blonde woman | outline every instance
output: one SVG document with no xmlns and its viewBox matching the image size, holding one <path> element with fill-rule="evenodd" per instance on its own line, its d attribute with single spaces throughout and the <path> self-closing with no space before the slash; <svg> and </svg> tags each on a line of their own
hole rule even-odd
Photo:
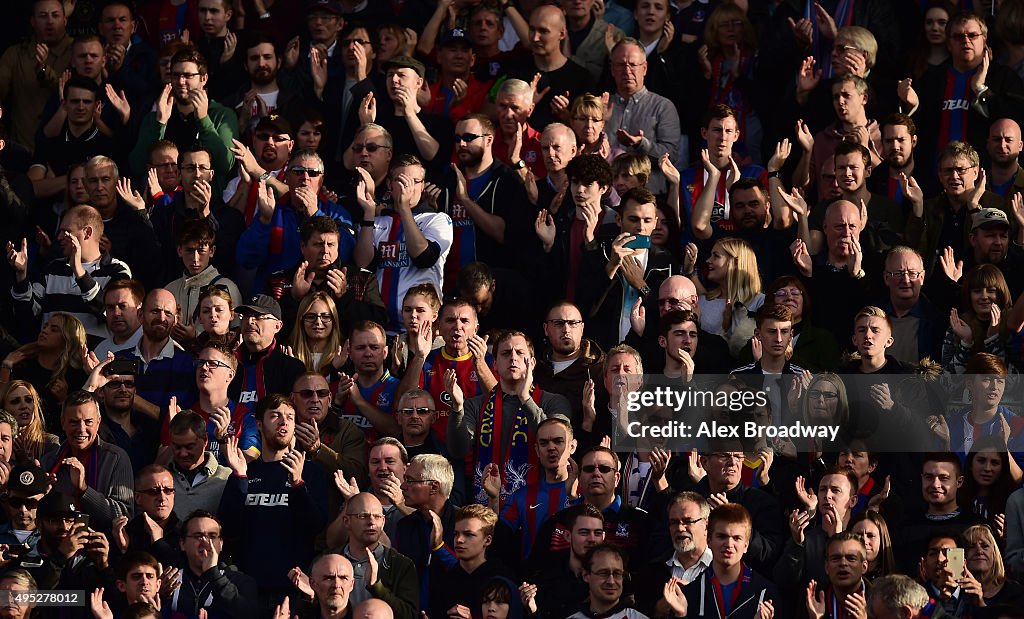
<svg viewBox="0 0 1024 619">
<path fill-rule="evenodd" d="M 290 339 L 291 343 L 289 354 L 302 361 L 308 371 L 318 372 L 326 375 L 341 368 L 345 360 L 341 354 L 342 335 L 338 312 L 333 298 L 325 292 L 316 292 L 304 297 L 298 306 L 297 317 Z"/>
<path fill-rule="evenodd" d="M 716 241 L 706 262 L 706 281 L 714 287 L 707 291 L 694 273 L 691 277 L 697 287 L 702 329 L 710 333 L 721 335 L 728 341 L 731 353 L 734 357 L 753 335 L 755 324 L 752 316 L 764 303 L 764 296 L 755 253 L 747 242 L 738 238 L 730 237 Z"/>
<path fill-rule="evenodd" d="M 0 406 L 13 415 L 18 425 L 18 433 L 14 443 L 14 453 L 13 460 L 18 463 L 31 462 L 40 458 L 42 454 L 60 445 L 58 436 L 46 432 L 41 399 L 38 393 L 31 383 L 23 380 L 12 380 L 0 389 Z"/>
<path fill-rule="evenodd" d="M 35 342 L 23 346 L 7 355 L 0 369 L 0 385 L 16 378 L 30 382 L 43 397 L 43 408 L 50 429 L 57 427 L 60 406 L 69 392 L 79 388 L 86 381 L 87 373 L 82 369 L 86 343 L 86 333 L 82 322 L 70 313 L 56 312 L 44 323 Z"/>
<path fill-rule="evenodd" d="M 999 548 L 991 529 L 986 525 L 974 525 L 964 531 L 963 536 L 967 544 L 965 556 L 967 571 L 971 577 L 967 580 L 975 580 L 980 584 L 986 608 L 996 605 L 1008 605 L 1018 609 L 1024 606 L 1024 587 L 1012 580 L 1007 579 L 1004 562 Z M 964 585 L 965 591 L 969 594 L 971 585 Z"/>
<path fill-rule="evenodd" d="M 610 141 L 605 130 L 607 110 L 605 102 L 601 97 L 589 94 L 584 94 L 575 99 L 570 109 L 571 121 L 571 126 L 577 138 L 579 149 L 579 154 L 598 154 L 604 158 L 610 163 L 620 154 L 624 152 L 622 148 Z"/>
</svg>

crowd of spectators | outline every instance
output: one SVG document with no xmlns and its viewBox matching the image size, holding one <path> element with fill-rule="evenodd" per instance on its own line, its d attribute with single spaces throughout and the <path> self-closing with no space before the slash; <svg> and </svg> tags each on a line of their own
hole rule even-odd
<svg viewBox="0 0 1024 619">
<path fill-rule="evenodd" d="M 8 263 L 0 274 L 0 612 L 9 619 L 306 619 L 544 619 L 1024 618 L 1024 168 L 1024 0 L 10 0 L 0 32 L 0 239 Z M 629 428 L 685 421 L 725 428 L 832 428 L 819 438 L 762 432 L 629 441 Z M 629 406 L 654 385 L 710 389 L 728 402 L 676 410 Z"/>
</svg>

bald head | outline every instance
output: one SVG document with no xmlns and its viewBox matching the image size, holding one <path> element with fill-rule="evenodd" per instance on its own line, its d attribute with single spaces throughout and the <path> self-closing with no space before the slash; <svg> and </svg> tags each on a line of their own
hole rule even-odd
<svg viewBox="0 0 1024 619">
<path fill-rule="evenodd" d="M 141 317 L 144 337 L 152 342 L 166 342 L 178 319 L 178 304 L 173 294 L 165 289 L 159 288 L 151 291 L 146 295 L 141 312 Z"/>
<path fill-rule="evenodd" d="M 545 21 L 551 25 L 564 29 L 566 25 L 565 17 L 563 11 L 555 5 L 545 5 L 537 8 L 531 13 L 531 24 L 535 17 Z"/>
<path fill-rule="evenodd" d="M 325 615 L 334 615 L 344 612 L 348 604 L 349 597 L 354 585 L 354 575 L 353 568 L 349 560 L 340 554 L 330 553 L 322 556 L 314 562 L 311 570 L 310 584 L 321 607 L 321 613 Z"/>
<path fill-rule="evenodd" d="M 384 510 L 382 504 L 374 494 L 366 492 L 362 492 L 349 499 L 346 503 L 346 514 L 366 512 L 375 513 L 380 513 Z"/>
<path fill-rule="evenodd" d="M 1012 168 L 1016 163 L 1024 145 L 1022 139 L 1021 128 L 1018 123 L 1011 119 L 1001 119 L 994 122 L 990 128 L 986 148 L 995 168 L 1004 167 Z"/>
<path fill-rule="evenodd" d="M 538 58 L 554 59 L 562 55 L 561 45 L 566 35 L 566 27 L 565 16 L 559 8 L 549 5 L 545 5 L 535 9 L 530 16 L 529 23 L 529 48 L 533 55 Z"/>
<path fill-rule="evenodd" d="M 667 311 L 688 309 L 698 313 L 697 292 L 694 283 L 689 279 L 680 275 L 671 275 L 659 286 L 658 299 L 659 315 L 663 316 Z"/>
<path fill-rule="evenodd" d="M 357 605 L 353 612 L 352 619 L 394 619 L 394 613 L 390 606 L 382 600 L 374 598 L 370 598 Z"/>
</svg>

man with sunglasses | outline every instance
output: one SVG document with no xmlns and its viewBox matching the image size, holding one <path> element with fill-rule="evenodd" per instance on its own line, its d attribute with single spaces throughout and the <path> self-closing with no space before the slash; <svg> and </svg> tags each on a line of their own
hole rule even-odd
<svg viewBox="0 0 1024 619">
<path fill-rule="evenodd" d="M 496 127 L 486 115 L 474 113 L 466 116 L 456 124 L 455 141 L 455 156 L 458 164 L 453 164 L 443 183 L 439 211 L 447 213 L 452 218 L 454 229 L 453 243 L 445 267 L 445 278 L 449 288 L 453 288 L 459 268 L 478 260 L 485 262 L 491 267 L 512 268 L 518 239 L 529 229 L 530 219 L 515 214 L 526 211 L 520 207 L 527 202 L 523 184 L 515 171 L 494 158 L 492 150 Z"/>
<path fill-rule="evenodd" d="M 287 192 L 286 175 L 287 164 L 294 146 L 294 136 L 291 125 L 286 119 L 276 114 L 260 117 L 251 136 L 251 141 L 248 146 L 235 139 L 232 150 L 239 164 L 239 174 L 229 181 L 223 193 L 224 202 L 245 215 L 246 222 L 251 222 L 257 207 L 259 181 L 263 180 L 273 189 L 276 195 L 282 195 Z"/>
<path fill-rule="evenodd" d="M 0 543 L 13 547 L 25 545 L 25 551 L 15 549 L 14 553 L 22 553 L 34 549 L 39 539 L 36 520 L 39 503 L 50 488 L 50 481 L 45 471 L 32 463 L 14 466 L 10 472 L 5 492 L 0 497 L 0 502 L 8 521 L 0 526 Z"/>
<path fill-rule="evenodd" d="M 369 174 L 375 189 L 374 198 L 379 202 L 389 193 L 390 187 L 386 180 L 395 154 L 391 135 L 385 127 L 373 122 L 361 125 L 355 133 L 354 138 L 345 150 L 342 156 L 343 167 L 347 178 L 339 192 L 339 203 L 346 205 L 355 217 L 361 215 L 356 198 L 357 187 L 362 177 L 356 168 L 361 168 Z"/>
<path fill-rule="evenodd" d="M 296 410 L 296 422 L 295 431 L 297 447 L 304 450 L 309 458 L 318 461 L 331 476 L 340 471 L 345 480 L 357 479 L 362 484 L 367 475 L 366 458 L 366 438 L 363 432 L 349 420 L 341 418 L 337 413 L 337 407 L 332 403 L 330 387 L 326 378 L 315 372 L 307 372 L 297 377 L 291 389 L 291 400 Z M 332 501 L 336 498 L 332 493 Z"/>
<path fill-rule="evenodd" d="M 129 520 L 127 516 L 123 516 L 114 521 L 112 538 L 122 553 L 135 552 L 145 552 L 151 554 L 164 565 L 180 565 L 184 558 L 180 545 L 179 526 L 180 521 L 174 511 L 176 489 L 171 472 L 161 464 L 151 464 L 136 472 L 134 496 L 137 514 Z"/>
<path fill-rule="evenodd" d="M 582 456 L 578 484 L 579 502 L 594 506 L 604 514 L 605 541 L 623 549 L 630 555 L 630 561 L 638 567 L 656 554 L 649 543 L 652 520 L 646 511 L 627 504 L 617 492 L 621 485 L 620 461 L 617 454 L 608 447 L 595 446 Z M 552 558 L 557 552 L 570 547 L 569 529 L 566 525 L 572 512 L 571 507 L 559 512 L 544 522 L 538 531 L 529 560 L 532 566 L 539 567 Z"/>
<path fill-rule="evenodd" d="M 255 284 L 251 288 L 256 292 L 261 292 L 270 274 L 297 265 L 301 259 L 299 227 L 310 217 L 326 215 L 336 220 L 341 231 L 339 242 L 339 258 L 345 262 L 351 257 L 355 240 L 352 221 L 345 209 L 321 196 L 323 180 L 324 162 L 316 152 L 304 149 L 293 153 L 287 167 L 286 180 L 289 191 L 278 198 L 264 181 L 258 181 L 256 215 L 238 241 L 237 260 L 240 267 L 256 270 Z"/>
</svg>

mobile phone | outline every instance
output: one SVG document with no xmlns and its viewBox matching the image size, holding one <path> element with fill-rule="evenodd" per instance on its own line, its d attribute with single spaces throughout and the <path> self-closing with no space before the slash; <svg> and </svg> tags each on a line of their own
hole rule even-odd
<svg viewBox="0 0 1024 619">
<path fill-rule="evenodd" d="M 137 376 L 139 373 L 139 360 L 132 358 L 114 358 L 106 367 L 104 371 L 104 375 L 124 375 Z"/>
<path fill-rule="evenodd" d="M 634 239 L 624 244 L 624 247 L 631 249 L 649 249 L 651 246 L 651 240 L 649 235 L 635 235 Z"/>
<path fill-rule="evenodd" d="M 947 564 L 952 573 L 954 578 L 958 579 L 964 576 L 965 558 L 965 550 L 962 548 L 952 548 L 947 550 Z"/>
<path fill-rule="evenodd" d="M 90 522 L 90 518 L 89 514 L 81 513 L 76 513 L 74 520 L 74 529 L 76 532 L 84 529 L 88 529 Z"/>
<path fill-rule="evenodd" d="M 3 560 L 8 561 L 20 557 L 29 550 L 30 546 L 27 544 L 22 544 L 18 545 L 12 545 L 7 548 L 3 555 Z"/>
</svg>

